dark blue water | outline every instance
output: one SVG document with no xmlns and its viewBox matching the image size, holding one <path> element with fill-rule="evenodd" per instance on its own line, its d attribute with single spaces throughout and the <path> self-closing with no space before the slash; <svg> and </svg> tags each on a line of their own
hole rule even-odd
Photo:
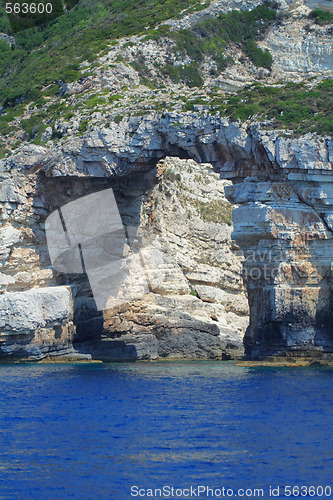
<svg viewBox="0 0 333 500">
<path fill-rule="evenodd" d="M 1 396 L 0 421 L 0 499 L 38 499 L 119 500 L 135 498 L 152 498 L 148 496 L 131 496 L 131 485 L 143 488 L 161 488 L 166 485 L 184 489 L 204 485 L 214 488 L 264 488 L 265 497 L 269 498 L 269 486 L 302 485 L 332 485 L 333 451 L 332 422 L 333 370 L 314 368 L 253 368 L 237 367 L 229 363 L 158 363 L 152 364 L 66 365 L 0 365 Z M 198 498 L 194 495 L 177 496 L 167 498 Z"/>
</svg>

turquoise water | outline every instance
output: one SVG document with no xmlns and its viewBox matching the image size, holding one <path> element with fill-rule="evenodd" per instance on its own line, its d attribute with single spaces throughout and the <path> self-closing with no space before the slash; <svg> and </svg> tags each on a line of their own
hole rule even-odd
<svg viewBox="0 0 333 500">
<path fill-rule="evenodd" d="M 96 365 L 0 365 L 1 397 L 0 420 L 0 499 L 42 499 L 119 500 L 135 498 L 152 498 L 148 496 L 131 496 L 131 486 L 137 486 L 144 490 L 167 486 L 184 489 L 204 485 L 216 489 L 224 487 L 236 491 L 240 488 L 264 488 L 264 498 L 269 498 L 269 487 L 292 485 L 332 485 L 333 451 L 332 424 L 333 370 L 314 368 L 255 368 L 237 367 L 229 363 L 201 363 L 112 364 Z M 191 496 L 177 496 L 173 495 L 154 498 L 198 498 L 192 492 Z"/>
</svg>

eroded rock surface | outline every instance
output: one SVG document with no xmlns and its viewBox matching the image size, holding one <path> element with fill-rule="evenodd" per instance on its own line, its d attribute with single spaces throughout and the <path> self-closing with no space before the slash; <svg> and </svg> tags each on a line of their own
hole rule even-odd
<svg viewBox="0 0 333 500">
<path fill-rule="evenodd" d="M 242 254 L 232 240 L 231 206 L 224 198 L 224 188 L 228 181 L 221 181 L 219 175 L 213 172 L 211 165 L 199 164 L 193 161 L 168 158 L 157 165 L 154 187 L 145 194 L 142 201 L 140 223 L 141 227 L 151 229 L 156 236 L 156 243 L 160 249 L 162 261 L 159 265 L 159 272 L 162 278 L 154 292 L 132 303 L 104 312 L 104 335 L 109 338 L 126 339 L 126 334 L 143 339 L 145 334 L 150 334 L 151 353 L 144 356 L 178 359 L 225 359 L 242 355 L 242 339 L 248 323 L 248 306 L 242 279 Z M 128 203 L 123 201 L 118 205 L 123 217 L 129 218 Z"/>
<path fill-rule="evenodd" d="M 318 353 L 325 356 L 332 352 L 331 307 L 331 274 L 332 224 L 331 203 L 332 139 L 309 134 L 299 138 L 277 131 L 269 131 L 258 125 L 239 125 L 218 117 L 189 113 L 185 114 L 137 118 L 69 140 L 50 149 L 33 146 L 2 162 L 2 216 L 4 223 L 1 234 L 3 246 L 2 288 L 7 292 L 29 289 L 33 286 L 71 285 L 74 297 L 74 319 L 78 327 L 77 341 L 81 342 L 81 352 L 87 354 L 92 332 L 100 331 L 94 338 L 94 356 L 101 356 L 101 342 L 108 342 L 109 360 L 119 356 L 123 359 L 170 357 L 220 358 L 240 354 L 240 340 L 246 327 L 247 307 L 241 277 L 241 254 L 230 238 L 235 238 L 245 256 L 245 272 L 250 308 L 250 325 L 246 335 L 246 350 L 249 355 L 260 356 L 290 352 L 298 354 Z M 159 239 L 165 255 L 165 280 L 161 288 L 125 308 L 104 312 L 104 318 L 92 312 L 87 282 L 54 275 L 49 263 L 42 223 L 51 211 L 69 201 L 108 187 L 113 187 L 124 224 L 151 227 Z M 240 207 L 234 210 L 234 233 L 226 218 L 229 209 L 223 193 L 225 187 L 229 201 Z M 189 156 L 205 165 L 168 159 L 165 163 L 157 162 L 167 155 Z M 233 180 L 234 186 L 228 186 L 220 178 Z M 137 350 L 133 339 L 139 340 Z M 214 166 L 215 174 L 207 162 Z"/>
<path fill-rule="evenodd" d="M 46 288 L 35 288 L 26 291 L 7 293 L 0 295 L 0 360 L 19 359 L 38 360 L 44 357 L 58 356 L 81 359 L 85 357 L 76 353 L 71 346 L 75 331 L 73 323 L 73 309 L 70 287 L 54 287 Z"/>
<path fill-rule="evenodd" d="M 2 352 L 4 356 L 34 359 L 56 355 L 111 360 L 168 358 L 173 359 L 227 359 L 243 356 L 243 338 L 248 322 L 248 307 L 242 277 L 242 253 L 231 239 L 232 226 L 231 205 L 224 197 L 224 189 L 231 181 L 222 181 L 210 164 L 198 164 L 194 161 L 168 158 L 158 163 L 155 168 L 137 175 L 131 167 L 128 175 L 96 178 L 90 171 L 60 177 L 61 163 L 55 172 L 39 164 L 41 156 L 50 165 L 44 149 L 33 147 L 3 164 L 3 177 L 1 193 L 3 225 L 0 231 L 2 254 L 1 282 L 3 318 Z M 139 299 L 100 313 L 96 309 L 89 284 L 85 275 L 67 275 L 56 273 L 50 263 L 44 229 L 45 219 L 51 212 L 69 202 L 93 192 L 111 187 L 114 192 L 124 225 L 148 229 L 154 234 L 164 258 L 159 270 L 163 277 L 157 289 Z M 90 166 L 96 174 L 95 167 L 91 161 Z"/>
<path fill-rule="evenodd" d="M 330 357 L 333 351 L 332 314 L 332 179 L 333 139 L 312 134 L 296 137 L 289 130 L 270 130 L 271 123 L 233 123 L 205 105 L 193 105 L 194 112 L 182 112 L 186 99 L 206 97 L 215 85 L 230 91 L 259 80 L 269 84 L 279 81 L 300 81 L 305 78 L 333 75 L 332 26 L 319 26 L 309 20 L 308 11 L 318 6 L 314 0 L 281 0 L 277 22 L 264 33 L 259 45 L 273 54 L 272 70 L 255 67 L 238 46 L 230 44 L 228 51 L 235 63 L 216 74 L 216 63 L 208 56 L 199 64 L 204 86 L 192 90 L 167 79 L 165 87 L 150 89 L 148 77 L 162 83 L 156 65 L 191 64 L 189 55 L 174 54 L 175 42 L 163 37 L 156 40 L 138 35 L 121 40 L 100 56 L 91 69 L 86 61 L 87 76 L 70 84 L 60 83 L 60 94 L 68 94 L 68 105 L 83 103 L 75 111 L 48 123 L 41 139 L 42 146 L 31 144 L 26 133 L 19 130 L 8 137 L 12 150 L 22 143 L 14 154 L 0 161 L 0 353 L 3 358 L 39 359 L 56 355 L 110 360 L 171 358 L 176 359 L 218 359 L 238 357 L 243 354 L 242 339 L 245 332 L 245 349 L 248 356 L 259 357 L 287 355 Z M 87 276 L 56 273 L 51 264 L 45 238 L 45 220 L 50 213 L 67 203 L 89 194 L 113 188 L 124 225 L 151 231 L 164 257 L 160 269 L 163 279 L 158 287 L 136 300 L 101 312 L 96 310 Z M 205 9 L 169 22 L 173 30 L 187 28 L 201 19 L 234 9 L 251 9 L 261 1 L 215 0 Z M 111 102 L 85 108 L 87 98 L 111 93 Z M 15 126 L 21 127 L 21 120 L 33 116 L 28 105 L 21 117 L 15 117 Z M 133 60 L 145 66 L 146 84 L 132 64 Z M 331 2 L 323 0 L 318 5 L 331 10 Z M 232 227 L 230 202 L 235 207 Z"/>
</svg>

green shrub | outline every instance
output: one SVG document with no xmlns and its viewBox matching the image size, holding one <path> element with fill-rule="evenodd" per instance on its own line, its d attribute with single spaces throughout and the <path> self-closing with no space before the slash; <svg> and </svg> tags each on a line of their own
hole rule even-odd
<svg viewBox="0 0 333 500">
<path fill-rule="evenodd" d="M 333 79 L 329 79 L 329 78 L 324 80 L 318 85 L 318 89 L 320 89 L 326 91 L 333 89 Z"/>
<path fill-rule="evenodd" d="M 40 90 L 36 89 L 33 89 L 29 91 L 26 96 L 25 101 L 27 103 L 36 101 L 42 97 L 42 93 Z"/>
<path fill-rule="evenodd" d="M 297 103 L 291 100 L 290 101 L 279 103 L 277 103 L 276 108 L 281 114 L 281 121 L 287 124 L 296 123 L 300 123 L 308 118 L 313 117 L 313 113 L 308 106 Z"/>
<path fill-rule="evenodd" d="M 170 169 L 166 169 L 164 173 L 164 178 L 168 180 L 169 181 L 173 182 L 177 181 L 180 182 L 181 180 L 181 175 L 178 173 L 176 173 Z"/>
<path fill-rule="evenodd" d="M 323 10 L 319 8 L 317 8 L 310 12 L 309 17 L 309 18 L 314 20 L 317 24 L 322 25 L 331 24 L 333 21 L 333 14 L 329 12 Z"/>
<path fill-rule="evenodd" d="M 193 111 L 194 109 L 194 105 L 195 101 L 194 100 L 191 100 L 187 101 L 184 105 L 182 109 L 184 111 Z"/>
<path fill-rule="evenodd" d="M 254 64 L 258 67 L 264 67 L 270 69 L 272 65 L 273 59 L 271 55 L 267 50 L 263 51 L 262 49 L 258 47 L 254 39 L 251 39 L 245 43 L 245 53 Z"/>
<path fill-rule="evenodd" d="M 87 130 L 88 124 L 88 120 L 82 120 L 79 125 L 78 130 L 79 133 L 82 134 L 86 132 Z"/>
<path fill-rule="evenodd" d="M 59 85 L 54 84 L 52 85 L 43 91 L 43 94 L 46 96 L 52 97 L 56 96 L 59 92 Z"/>
<path fill-rule="evenodd" d="M 99 105 L 104 104 L 105 104 L 106 101 L 104 97 L 101 97 L 99 94 L 95 94 L 91 96 L 85 101 L 85 106 L 88 108 L 93 108 Z"/>
<path fill-rule="evenodd" d="M 79 70 L 78 71 L 79 65 L 77 64 L 70 64 L 58 70 L 56 74 L 56 78 L 60 80 L 64 80 L 66 82 L 70 83 L 76 81 L 82 76 Z"/>
<path fill-rule="evenodd" d="M 144 76 L 143 75 L 140 79 L 140 84 L 145 86 L 151 89 L 154 89 L 159 86 L 155 80 L 151 80 L 148 78 Z"/>
<path fill-rule="evenodd" d="M 221 99 L 213 98 L 210 103 L 212 108 L 233 120 L 239 119 L 246 120 L 250 117 L 256 115 L 259 120 L 271 119 L 275 127 L 292 129 L 298 134 L 309 132 L 316 132 L 320 134 L 332 134 L 333 108 L 333 79 L 325 79 L 314 88 L 308 88 L 305 82 L 298 84 L 291 82 L 284 85 L 266 86 L 256 83 L 241 90 L 236 94 L 229 97 L 226 103 L 221 103 Z M 187 108 L 191 105 L 191 101 L 186 104 Z"/>
<path fill-rule="evenodd" d="M 3 136 L 10 134 L 15 128 L 14 127 L 9 125 L 7 122 L 3 121 L 0 120 L 0 135 L 4 135 Z"/>
<path fill-rule="evenodd" d="M 317 125 L 316 130 L 318 133 L 325 134 L 332 134 L 333 132 L 333 116 L 329 116 L 325 117 L 319 117 L 317 121 Z M 315 119 L 317 118 L 316 116 Z"/>
<path fill-rule="evenodd" d="M 60 117 L 61 113 L 67 109 L 66 103 L 62 101 L 59 101 L 50 105 L 49 105 L 47 109 L 48 117 L 53 119 L 54 120 Z"/>
<path fill-rule="evenodd" d="M 232 225 L 232 212 L 233 208 L 229 203 L 222 201 L 216 200 L 209 202 L 202 202 L 197 200 L 196 204 L 202 219 L 207 222 L 219 223 L 223 223 L 228 225 Z"/>
<path fill-rule="evenodd" d="M 12 121 L 13 120 L 15 116 L 12 110 L 11 110 L 6 113 L 1 115 L 0 116 L 0 122 L 3 122 L 7 123 Z"/>
<path fill-rule="evenodd" d="M 249 104 L 247 105 L 239 106 L 236 112 L 236 117 L 241 119 L 242 120 L 246 120 L 250 117 L 255 115 L 259 113 L 260 109 L 259 105 L 255 104 Z"/>
<path fill-rule="evenodd" d="M 44 97 L 42 97 L 36 102 L 35 103 L 36 107 L 39 108 L 43 107 L 46 103 L 47 102 Z"/>
<path fill-rule="evenodd" d="M 118 124 L 123 120 L 123 116 L 119 114 L 115 116 L 113 121 L 117 124 Z"/>
<path fill-rule="evenodd" d="M 68 121 L 73 117 L 76 115 L 72 112 L 67 112 L 69 113 L 65 113 L 63 116 L 63 118 L 67 121 Z"/>
<path fill-rule="evenodd" d="M 45 118 L 45 114 L 34 114 L 36 115 L 32 115 L 29 119 L 26 119 L 21 121 L 21 125 L 23 129 L 27 134 L 30 140 L 35 138 L 39 135 L 45 130 L 46 126 L 43 121 L 43 118 Z"/>
<path fill-rule="evenodd" d="M 52 132 L 52 139 L 61 139 L 63 136 L 61 132 L 61 131 L 53 129 Z"/>
<path fill-rule="evenodd" d="M 176 45 L 174 49 L 175 53 L 179 52 L 186 56 L 186 54 L 197 61 L 203 60 L 204 55 L 203 53 L 201 40 L 198 38 L 194 32 L 188 29 L 182 29 L 184 30 L 174 31 L 170 35 L 176 43 Z"/>
<path fill-rule="evenodd" d="M 115 102 L 121 100 L 122 96 L 119 94 L 113 94 L 109 96 L 108 99 L 110 103 Z"/>
<path fill-rule="evenodd" d="M 162 72 L 165 76 L 169 76 L 175 83 L 182 82 L 186 84 L 190 87 L 200 87 L 204 84 L 198 69 L 195 63 L 192 63 L 188 65 L 180 66 L 167 65 L 162 68 Z"/>
<path fill-rule="evenodd" d="M 9 151 L 5 145 L 4 144 L 0 144 L 0 157 L 1 159 L 5 157 L 6 153 L 10 152 Z"/>
<path fill-rule="evenodd" d="M 191 99 L 186 101 L 182 109 L 184 110 L 182 111 L 193 111 L 195 105 L 206 105 L 211 103 L 206 101 L 208 100 L 206 100 L 202 98 L 194 98 L 196 99 Z"/>
</svg>

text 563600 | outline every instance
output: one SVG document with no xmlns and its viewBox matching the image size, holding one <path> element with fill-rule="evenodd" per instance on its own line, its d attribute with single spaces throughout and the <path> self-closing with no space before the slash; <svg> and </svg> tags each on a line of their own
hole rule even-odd
<svg viewBox="0 0 333 500">
<path fill-rule="evenodd" d="M 5 3 L 6 14 L 16 14 L 20 15 L 25 14 L 52 14 L 52 3 L 29 3 L 31 4 L 25 3 Z"/>
</svg>

